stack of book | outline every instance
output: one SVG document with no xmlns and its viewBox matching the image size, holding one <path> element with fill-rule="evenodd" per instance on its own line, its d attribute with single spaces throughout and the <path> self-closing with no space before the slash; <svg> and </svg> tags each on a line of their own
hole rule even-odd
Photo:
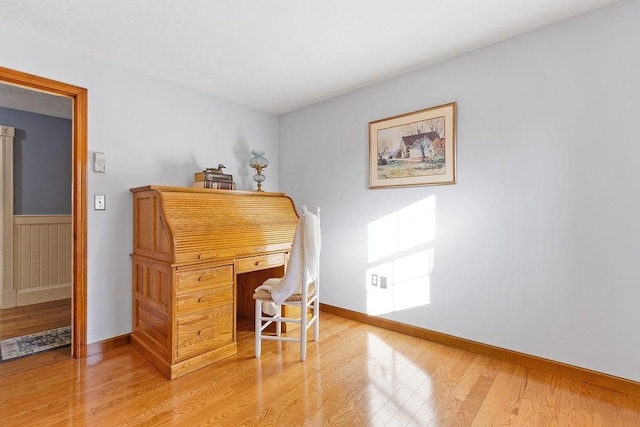
<svg viewBox="0 0 640 427">
<path fill-rule="evenodd" d="M 236 190 L 236 185 L 231 174 L 225 174 L 219 169 L 210 168 L 202 172 L 198 172 L 194 174 L 194 181 L 192 186 L 196 188 L 224 189 L 229 190 Z"/>
</svg>

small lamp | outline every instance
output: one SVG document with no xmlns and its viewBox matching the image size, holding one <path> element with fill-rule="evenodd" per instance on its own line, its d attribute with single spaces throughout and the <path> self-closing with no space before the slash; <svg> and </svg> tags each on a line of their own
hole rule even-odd
<svg viewBox="0 0 640 427">
<path fill-rule="evenodd" d="M 252 150 L 251 153 L 253 156 L 250 160 L 248 164 L 258 172 L 253 176 L 253 180 L 257 183 L 257 191 L 262 191 L 262 182 L 267 178 L 262 174 L 262 170 L 268 166 L 268 160 L 262 156 L 265 156 L 263 151 Z"/>
</svg>

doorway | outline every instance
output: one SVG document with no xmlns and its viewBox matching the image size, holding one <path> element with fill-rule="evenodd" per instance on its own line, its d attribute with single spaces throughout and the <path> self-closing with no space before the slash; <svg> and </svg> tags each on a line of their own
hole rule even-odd
<svg viewBox="0 0 640 427">
<path fill-rule="evenodd" d="M 69 97 L 72 101 L 72 140 L 71 227 L 72 234 L 71 277 L 72 286 L 71 297 L 71 355 L 75 358 L 84 358 L 87 354 L 86 329 L 87 297 L 86 293 L 87 261 L 87 152 L 87 89 L 6 68 L 0 67 L 0 82 L 42 92 Z"/>
</svg>

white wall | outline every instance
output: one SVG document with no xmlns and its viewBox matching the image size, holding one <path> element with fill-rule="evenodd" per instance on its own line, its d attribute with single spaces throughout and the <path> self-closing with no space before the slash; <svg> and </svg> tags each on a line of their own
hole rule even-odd
<svg viewBox="0 0 640 427">
<path fill-rule="evenodd" d="M 637 54 L 640 37 L 640 1 L 624 1 L 613 6 L 452 59 L 280 117 L 280 188 L 294 197 L 298 204 L 321 205 L 323 233 L 322 276 L 322 303 L 367 313 L 376 298 L 397 304 L 398 310 L 379 315 L 405 323 L 639 381 L 640 326 L 640 221 L 639 175 L 640 171 L 640 59 Z M 368 122 L 453 101 L 458 102 L 458 185 L 368 190 Z M 368 224 L 426 199 L 426 206 L 435 201 L 435 239 L 382 261 L 395 262 L 396 270 L 388 274 L 399 276 L 415 265 L 426 271 L 420 290 L 428 290 L 428 305 L 417 292 L 409 301 L 423 304 L 408 309 L 400 288 L 380 292 L 368 285 L 367 269 L 387 271 L 384 262 L 368 262 Z M 403 257 L 424 251 L 433 254 L 432 270 L 429 256 L 419 255 L 419 260 L 402 267 Z M 417 234 L 429 232 L 414 226 Z M 424 227 L 432 223 L 427 215 Z"/>
<path fill-rule="evenodd" d="M 132 326 L 131 276 L 132 228 L 132 198 L 129 188 L 150 184 L 189 186 L 195 172 L 222 162 L 227 168 L 225 172 L 233 174 L 239 189 L 252 189 L 252 171 L 247 165 L 252 147 L 263 149 L 270 162 L 264 187 L 268 191 L 278 191 L 278 120 L 276 116 L 247 108 L 174 84 L 117 67 L 0 30 L 0 45 L 2 49 L 2 66 L 87 88 L 89 103 L 88 143 L 90 152 L 99 151 L 106 153 L 107 174 L 89 172 L 88 181 L 89 200 L 88 221 L 88 342 L 92 343 L 131 332 Z M 106 211 L 93 211 L 93 194 L 106 194 Z"/>
</svg>

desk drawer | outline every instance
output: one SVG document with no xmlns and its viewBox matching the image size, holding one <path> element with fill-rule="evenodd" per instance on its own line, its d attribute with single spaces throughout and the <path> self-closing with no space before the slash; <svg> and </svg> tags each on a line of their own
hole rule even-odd
<svg viewBox="0 0 640 427">
<path fill-rule="evenodd" d="M 241 258 L 237 260 L 237 272 L 242 273 L 266 269 L 279 266 L 284 265 L 284 253 L 279 253 L 277 254 L 273 254 L 256 256 L 245 258 Z"/>
<path fill-rule="evenodd" d="M 198 289 L 208 288 L 225 284 L 233 284 L 233 265 L 223 265 L 225 266 L 205 268 L 195 270 L 181 271 L 176 274 L 176 286 L 178 292 Z"/>
<path fill-rule="evenodd" d="M 211 309 L 192 314 L 183 315 L 177 317 L 177 337 L 176 356 L 179 359 L 209 351 L 223 345 L 230 344 L 233 340 L 233 304 L 228 304 Z"/>
<path fill-rule="evenodd" d="M 223 304 L 229 304 L 233 303 L 233 287 L 231 282 L 223 285 L 205 289 L 201 289 L 190 292 L 182 293 L 177 296 L 177 310 L 178 314 L 206 309 Z"/>
</svg>

